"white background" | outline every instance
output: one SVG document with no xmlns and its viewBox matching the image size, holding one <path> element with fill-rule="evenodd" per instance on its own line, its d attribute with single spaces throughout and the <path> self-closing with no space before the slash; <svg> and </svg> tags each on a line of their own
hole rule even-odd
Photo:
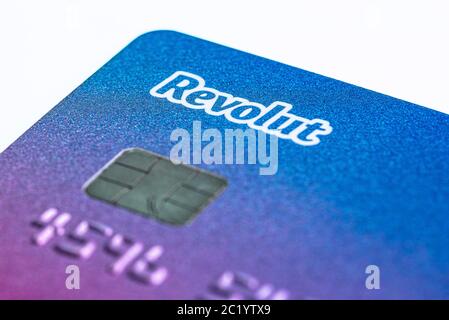
<svg viewBox="0 0 449 320">
<path fill-rule="evenodd" d="M 202 1 L 187 0 L 181 1 L 137 1 L 53 0 L 11 1 L 0 0 L 0 151 L 5 148 L 77 86 L 133 39 L 144 32 L 159 29 L 172 29 L 210 40 L 397 97 L 409 101 L 449 113 L 449 1 L 442 0 L 412 1 L 393 0 L 385 1 L 348 0 L 280 1 L 252 1 L 248 0 Z"/>
</svg>

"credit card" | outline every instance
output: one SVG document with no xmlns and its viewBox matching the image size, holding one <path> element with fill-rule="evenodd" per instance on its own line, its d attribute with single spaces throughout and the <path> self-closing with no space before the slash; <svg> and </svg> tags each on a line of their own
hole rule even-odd
<svg viewBox="0 0 449 320">
<path fill-rule="evenodd" d="M 173 31 L 156 31 L 141 35 L 77 88 L 0 155 L 0 298 L 81 299 L 407 299 L 449 298 L 449 116 L 436 111 L 307 71 Z"/>
</svg>

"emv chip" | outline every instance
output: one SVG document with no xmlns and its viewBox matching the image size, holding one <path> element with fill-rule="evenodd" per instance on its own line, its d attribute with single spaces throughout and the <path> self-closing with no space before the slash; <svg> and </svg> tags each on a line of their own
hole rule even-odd
<svg viewBox="0 0 449 320">
<path fill-rule="evenodd" d="M 196 215 L 226 187 L 227 183 L 225 179 L 199 169 L 182 164 L 174 164 L 168 159 L 141 149 L 134 148 L 125 150 L 118 155 L 89 182 L 85 190 L 88 195 L 111 204 L 123 207 L 148 217 L 152 217 L 169 224 L 181 225 L 187 223 Z"/>
</svg>

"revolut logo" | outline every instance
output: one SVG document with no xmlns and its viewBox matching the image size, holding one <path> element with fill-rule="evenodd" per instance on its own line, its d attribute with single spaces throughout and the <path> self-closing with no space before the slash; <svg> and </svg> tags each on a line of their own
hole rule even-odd
<svg viewBox="0 0 449 320">
<path fill-rule="evenodd" d="M 288 112 L 293 108 L 291 104 L 280 101 L 276 101 L 267 106 L 238 97 L 235 97 L 230 94 L 206 87 L 204 79 L 197 75 L 182 71 L 178 71 L 151 89 L 150 94 L 155 97 L 165 99 L 173 103 L 182 105 L 188 108 L 195 109 L 202 109 L 207 113 L 214 116 L 223 116 L 228 120 L 234 123 L 245 124 L 251 128 L 285 139 L 291 140 L 297 144 L 304 146 L 311 146 L 320 143 L 320 136 L 324 136 L 332 133 L 332 128 L 328 121 L 320 119 L 307 119 Z"/>
</svg>

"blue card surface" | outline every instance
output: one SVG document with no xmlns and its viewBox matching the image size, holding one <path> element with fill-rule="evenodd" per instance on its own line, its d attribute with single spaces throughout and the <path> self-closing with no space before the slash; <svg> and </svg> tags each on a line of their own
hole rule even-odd
<svg viewBox="0 0 449 320">
<path fill-rule="evenodd" d="M 349 84 L 176 32 L 156 31 L 140 36 L 69 95 L 4 152 L 0 156 L 0 295 L 4 298 L 73 298 L 204 299 L 435 298 L 449 298 L 449 117 L 441 113 Z M 268 145 L 266 156 L 277 154 L 275 169 L 269 171 L 267 163 L 260 165 L 261 148 L 253 162 L 249 144 L 255 136 L 260 146 Z M 239 145 L 226 150 L 226 133 L 240 130 L 248 133 L 241 146 L 246 153 L 238 162 Z M 72 290 L 67 285 L 67 266 L 79 268 L 80 289 Z"/>
</svg>

